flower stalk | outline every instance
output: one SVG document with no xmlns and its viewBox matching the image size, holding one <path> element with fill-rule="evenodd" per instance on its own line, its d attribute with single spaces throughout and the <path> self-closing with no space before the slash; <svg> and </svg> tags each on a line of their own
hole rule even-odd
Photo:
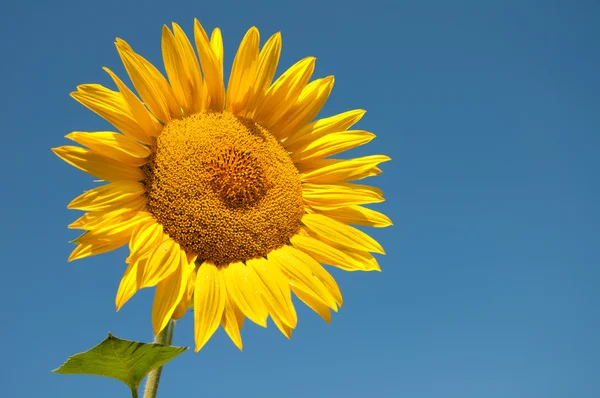
<svg viewBox="0 0 600 398">
<path fill-rule="evenodd" d="M 162 370 L 162 366 L 158 368 L 153 370 L 149 373 L 145 387 L 144 394 L 143 398 L 156 398 L 161 375 Z M 170 320 L 167 326 L 155 337 L 154 342 L 156 344 L 167 345 L 171 345 L 175 324 L 174 320 Z M 137 393 L 132 398 L 137 398 Z"/>
</svg>

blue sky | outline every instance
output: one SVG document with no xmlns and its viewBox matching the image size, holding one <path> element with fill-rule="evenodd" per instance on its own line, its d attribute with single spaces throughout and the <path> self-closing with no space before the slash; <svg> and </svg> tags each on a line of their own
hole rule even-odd
<svg viewBox="0 0 600 398">
<path fill-rule="evenodd" d="M 336 75 L 336 85 L 322 116 L 359 107 L 369 111 L 357 127 L 375 132 L 379 137 L 355 154 L 384 153 L 394 158 L 374 182 L 386 192 L 387 202 L 377 207 L 395 220 L 394 228 L 370 231 L 388 251 L 380 260 L 384 272 L 363 274 L 332 271 L 344 292 L 345 304 L 329 326 L 305 307 L 298 305 L 300 322 L 290 342 L 271 325 L 267 330 L 248 324 L 243 331 L 245 352 L 239 352 L 221 329 L 199 354 L 185 353 L 165 369 L 159 397 L 189 396 L 334 397 L 492 397 L 600 397 L 599 235 L 600 57 L 597 1 L 365 1 L 240 2 L 130 1 L 3 2 L 0 29 L 2 143 L 0 161 L 2 225 L 0 296 L 3 317 L 0 337 L 4 359 L 0 367 L 4 397 L 127 397 L 128 391 L 120 382 L 96 377 L 50 374 L 67 356 L 86 349 L 103 339 L 108 331 L 122 338 L 151 341 L 150 311 L 152 291 L 143 291 L 116 314 L 113 299 L 124 268 L 125 250 L 72 263 L 66 262 L 75 233 L 66 227 L 78 214 L 65 208 L 68 201 L 92 185 L 92 178 L 62 163 L 49 149 L 67 142 L 62 136 L 74 130 L 104 130 L 109 126 L 67 95 L 80 83 L 112 84 L 101 66 L 123 73 L 113 42 L 119 36 L 159 66 L 161 25 L 176 21 L 190 33 L 194 16 L 208 28 L 221 27 L 228 65 L 246 29 L 255 24 L 265 38 L 280 29 L 284 38 L 280 71 L 306 55 L 317 56 L 316 76 Z M 178 323 L 174 344 L 194 345 L 190 316 Z"/>
</svg>

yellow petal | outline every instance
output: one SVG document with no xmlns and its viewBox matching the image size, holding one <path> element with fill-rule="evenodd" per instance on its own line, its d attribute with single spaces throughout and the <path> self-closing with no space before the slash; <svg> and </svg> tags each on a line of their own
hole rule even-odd
<svg viewBox="0 0 600 398">
<path fill-rule="evenodd" d="M 370 169 L 366 169 L 362 171 L 363 172 L 357 174 L 353 174 L 351 178 L 346 179 L 345 181 L 353 181 L 360 180 L 365 178 L 379 175 L 383 171 L 379 168 L 377 167 L 373 167 Z"/>
<path fill-rule="evenodd" d="M 250 274 L 252 282 L 258 289 L 262 296 L 265 304 L 271 314 L 275 313 L 285 324 L 293 328 L 297 325 L 297 315 L 291 300 L 291 295 L 289 285 L 289 280 L 280 270 L 278 266 L 263 258 L 247 260 L 246 265 Z"/>
<path fill-rule="evenodd" d="M 162 129 L 160 122 L 152 115 L 131 89 L 130 89 L 124 84 L 120 78 L 107 67 L 103 67 L 103 70 L 109 74 L 117 86 L 125 101 L 128 106 L 132 118 L 137 122 L 139 129 L 134 132 L 130 132 L 129 136 L 138 141 L 148 144 L 152 144 L 152 139 L 149 137 L 156 137 Z"/>
<path fill-rule="evenodd" d="M 142 196 L 126 202 L 122 206 L 115 208 L 110 208 L 103 210 L 87 212 L 81 217 L 67 227 L 73 229 L 98 230 L 105 228 L 107 226 L 111 228 L 115 227 L 119 223 L 126 221 L 136 216 L 146 206 L 146 198 Z"/>
<path fill-rule="evenodd" d="M 119 311 L 124 304 L 139 290 L 139 284 L 138 282 L 141 278 L 144 268 L 146 264 L 146 260 L 140 260 L 142 261 L 131 263 L 129 264 L 121 280 L 115 300 L 116 307 L 116 311 Z"/>
<path fill-rule="evenodd" d="M 223 70 L 223 64 L 224 54 L 223 41 L 221 32 L 219 28 L 215 28 L 211 34 L 210 43 L 210 47 L 215 55 L 219 68 L 221 78 L 222 80 L 224 75 Z"/>
<path fill-rule="evenodd" d="M 79 169 L 96 177 L 110 182 L 123 181 L 140 181 L 144 179 L 144 175 L 141 169 L 124 163 L 113 160 L 98 154 L 91 150 L 73 146 L 64 146 L 52 149 L 54 153 L 66 162 Z"/>
<path fill-rule="evenodd" d="M 188 114 L 190 109 L 191 95 L 190 87 L 185 63 L 183 54 L 180 53 L 174 36 L 167 26 L 163 24 L 162 35 L 162 41 L 161 43 L 163 59 L 165 70 L 175 97 L 178 103 L 185 113 Z"/>
<path fill-rule="evenodd" d="M 77 87 L 77 91 L 70 94 L 73 98 L 88 108 L 102 117 L 126 135 L 134 139 L 144 142 L 148 142 L 147 133 L 142 125 L 140 125 L 131 112 L 123 94 L 116 92 L 97 84 L 85 84 Z"/>
<path fill-rule="evenodd" d="M 238 326 L 240 330 L 242 329 L 245 322 L 245 317 L 243 313 L 231 298 L 229 296 L 229 300 L 231 304 L 236 321 Z"/>
<path fill-rule="evenodd" d="M 102 222 L 95 226 L 91 232 L 92 234 L 106 238 L 111 238 L 118 235 L 125 235 L 128 241 L 134 229 L 141 223 L 145 223 L 149 220 L 153 220 L 153 216 L 149 213 L 144 211 L 137 211 L 135 210 L 130 212 L 125 212 L 116 217 L 111 219 L 106 222 Z M 81 243 L 80 237 L 75 240 Z M 142 200 L 145 198 L 139 198 Z M 87 236 L 92 236 L 88 234 Z"/>
<path fill-rule="evenodd" d="M 345 185 L 341 184 L 314 184 L 306 183 L 302 185 L 302 194 L 304 202 L 309 206 L 321 209 L 326 209 L 335 208 L 343 206 L 356 205 L 371 203 L 378 203 L 384 201 L 383 197 L 376 191 L 372 191 L 359 187 L 355 187 L 350 184 Z"/>
<path fill-rule="evenodd" d="M 191 269 L 187 261 L 185 252 L 181 251 L 178 265 L 174 272 L 157 284 L 154 298 L 152 314 L 152 321 L 154 334 L 158 335 L 168 323 L 177 305 L 181 300 L 186 291 L 188 276 Z"/>
<path fill-rule="evenodd" d="M 393 225 L 392 221 L 384 214 L 371 209 L 360 206 L 350 206 L 346 207 L 342 207 L 333 209 L 317 210 L 317 212 L 321 213 L 331 218 L 346 224 L 353 224 L 378 228 L 387 227 Z"/>
<path fill-rule="evenodd" d="M 252 90 L 258 62 L 258 54 L 260 38 L 258 29 L 252 27 L 245 35 L 240 45 L 234 60 L 230 75 L 227 91 L 227 109 L 234 114 L 237 114 L 244 110 L 252 94 Z"/>
<path fill-rule="evenodd" d="M 181 250 L 178 244 L 170 238 L 168 238 L 160 244 L 156 246 L 150 255 L 140 282 L 140 288 L 154 286 L 166 278 L 179 267 L 181 256 Z"/>
<path fill-rule="evenodd" d="M 365 267 L 363 263 L 349 256 L 343 251 L 333 247 L 325 243 L 318 239 L 308 236 L 298 234 L 289 239 L 292 244 L 299 249 L 311 255 L 313 258 L 321 263 L 330 265 L 349 271 L 366 271 Z"/>
<path fill-rule="evenodd" d="M 335 280 L 316 260 L 309 255 L 293 247 L 287 246 L 288 253 L 293 253 L 293 256 L 297 258 L 299 262 L 303 263 L 305 267 L 309 269 L 313 276 L 320 280 L 331 294 L 337 304 L 341 307 L 343 303 L 343 299 L 342 294 Z M 297 286 L 301 287 L 303 286 L 299 285 Z"/>
<path fill-rule="evenodd" d="M 134 86 L 147 107 L 162 123 L 167 123 L 171 118 L 171 111 L 176 100 L 171 90 L 161 74 L 147 61 L 133 51 L 131 47 L 123 40 L 117 38 L 116 45 L 117 49 L 127 72 Z"/>
<path fill-rule="evenodd" d="M 321 214 L 305 214 L 302 219 L 303 224 L 320 236 L 344 246 L 361 250 L 383 254 L 386 254 L 380 244 L 372 238 L 360 230 L 339 222 Z"/>
<path fill-rule="evenodd" d="M 333 185 L 337 186 L 342 187 L 367 193 L 367 192 L 372 194 L 375 195 L 383 196 L 384 194 L 383 190 L 377 187 L 371 185 L 359 184 L 352 182 L 345 182 L 341 183 L 337 183 Z M 317 184 L 315 185 L 319 185 L 321 184 Z"/>
<path fill-rule="evenodd" d="M 248 111 L 245 116 L 253 117 L 257 106 L 262 101 L 265 94 L 270 86 L 276 71 L 281 51 L 281 36 L 280 32 L 278 32 L 270 37 L 261 50 L 258 57 L 258 64 L 251 97 L 248 103 Z"/>
<path fill-rule="evenodd" d="M 391 160 L 388 156 L 382 155 L 372 155 L 346 160 L 342 160 L 311 171 L 302 173 L 301 178 L 303 182 L 308 182 L 326 184 L 354 180 L 359 176 L 381 163 Z"/>
<path fill-rule="evenodd" d="M 211 47 L 206 34 L 199 21 L 195 18 L 194 31 L 195 40 L 202 70 L 204 74 L 205 83 L 210 100 L 209 110 L 218 111 L 222 111 L 224 106 L 224 83 L 222 75 L 220 71 L 221 67 L 217 56 Z"/>
<path fill-rule="evenodd" d="M 286 148 L 291 152 L 295 152 L 300 148 L 305 146 L 309 143 L 329 134 L 344 131 L 346 130 L 356 123 L 363 117 L 366 112 L 365 110 L 358 109 L 349 111 L 336 115 L 311 122 L 300 129 L 294 134 L 287 139 L 286 144 Z"/>
<path fill-rule="evenodd" d="M 108 252 L 117 249 L 127 243 L 125 239 L 125 241 L 113 240 L 95 240 L 94 242 L 80 243 L 76 248 L 71 254 L 68 259 L 68 262 L 83 258 Z"/>
<path fill-rule="evenodd" d="M 99 223 L 90 230 L 73 240 L 74 243 L 81 244 L 93 243 L 97 241 L 128 241 L 133 229 L 140 223 L 152 216 L 148 213 L 140 211 L 122 213 L 115 217 L 108 218 L 102 222 Z"/>
<path fill-rule="evenodd" d="M 186 290 L 177 306 L 174 311 L 172 317 L 175 320 L 182 318 L 190 307 L 191 304 L 193 308 L 193 304 L 191 301 L 193 294 L 195 286 L 196 277 L 196 273 L 195 258 L 193 258 L 192 261 L 188 261 L 190 269 L 186 286 Z"/>
<path fill-rule="evenodd" d="M 331 314 L 330 309 L 327 304 L 313 294 L 309 292 L 303 290 L 292 284 L 291 288 L 295 295 L 309 307 L 325 320 L 327 323 L 331 323 Z"/>
<path fill-rule="evenodd" d="M 135 213 L 126 213 L 109 220 L 105 223 L 99 225 L 96 229 L 86 232 L 72 242 L 79 245 L 71 254 L 69 261 L 107 252 L 119 248 L 128 242 L 132 229 L 139 223 L 144 221 L 150 214 L 143 212 L 137 212 Z"/>
<path fill-rule="evenodd" d="M 157 246 L 165 239 L 162 225 L 153 219 L 149 219 L 144 222 L 139 224 L 132 232 L 129 244 L 130 254 L 130 260 L 133 261 L 148 257 Z"/>
<path fill-rule="evenodd" d="M 202 94 L 204 89 L 198 60 L 195 52 L 188 38 L 181 27 L 177 23 L 172 24 L 176 45 L 185 67 L 189 86 L 189 90 L 183 90 L 188 95 L 192 95 L 188 98 L 189 110 L 190 114 L 202 112 L 204 109 L 204 98 Z"/>
<path fill-rule="evenodd" d="M 240 331 L 241 325 L 239 326 L 234 307 L 235 305 L 230 299 L 226 299 L 224 311 L 222 317 L 221 324 L 230 338 L 241 351 L 243 347 Z"/>
<path fill-rule="evenodd" d="M 262 123 L 268 128 L 275 124 L 296 102 L 300 94 L 305 87 L 314 70 L 315 62 L 315 57 L 308 57 L 299 61 L 282 74 L 271 86 L 267 91 L 257 106 L 256 114 L 254 119 Z"/>
<path fill-rule="evenodd" d="M 243 263 L 237 262 L 229 265 L 223 268 L 223 275 L 228 294 L 243 313 L 248 318 L 259 325 L 266 327 L 266 320 L 268 316 L 268 311 L 264 304 L 259 291 L 252 283 L 249 269 Z"/>
<path fill-rule="evenodd" d="M 163 75 L 154 65 L 138 54 L 135 55 L 138 61 L 145 69 L 160 91 L 166 100 L 169 111 L 172 118 L 178 118 L 182 117 L 182 110 L 175 97 L 171 87 Z"/>
<path fill-rule="evenodd" d="M 69 139 L 89 148 L 99 154 L 107 157 L 127 164 L 133 166 L 141 166 L 148 162 L 146 159 L 152 152 L 149 148 L 138 143 L 133 139 L 119 133 L 113 132 L 72 132 L 65 137 Z"/>
<path fill-rule="evenodd" d="M 99 211 L 87 212 L 67 226 L 70 229 L 74 229 L 91 230 L 97 225 L 104 222 L 106 220 L 117 216 L 128 210 L 122 209 L 118 209 L 114 211 Z"/>
<path fill-rule="evenodd" d="M 366 167 L 357 169 L 348 169 L 344 172 L 340 173 L 336 178 L 331 178 L 332 182 L 339 183 L 349 181 L 355 181 L 381 174 L 382 170 L 376 166 L 372 166 L 371 168 Z M 334 168 L 340 163 L 345 162 L 348 160 L 334 159 L 315 159 L 305 163 L 303 162 L 294 164 L 301 174 L 305 174 L 326 167 Z"/>
<path fill-rule="evenodd" d="M 325 78 L 315 80 L 307 85 L 302 91 L 298 99 L 294 105 L 290 107 L 286 114 L 270 127 L 269 131 L 279 139 L 287 137 L 295 133 L 301 127 L 312 120 L 319 112 L 327 100 L 333 88 L 334 82 L 334 77 L 330 76 Z"/>
<path fill-rule="evenodd" d="M 378 263 L 376 258 L 368 252 L 360 250 L 338 247 L 347 255 L 351 257 L 356 261 L 361 262 L 364 266 L 366 271 L 376 271 L 381 272 L 381 269 Z"/>
<path fill-rule="evenodd" d="M 316 261 L 305 253 L 289 246 L 285 245 L 280 248 L 270 252 L 268 258 L 280 265 L 284 274 L 288 276 L 291 284 L 311 293 L 315 296 L 319 298 L 332 309 L 337 310 L 336 301 L 332 295 L 324 285 L 317 277 L 313 275 L 311 268 L 305 264 L 308 257 L 310 262 Z"/>
<path fill-rule="evenodd" d="M 376 271 L 381 272 L 381 269 L 375 257 L 367 251 L 350 248 L 322 237 L 318 237 L 321 239 L 328 245 L 337 249 L 341 251 L 346 255 L 352 258 L 353 260 L 362 264 L 364 268 L 364 271 Z M 308 235 L 312 234 L 309 230 Z"/>
<path fill-rule="evenodd" d="M 79 244 L 71 254 L 68 261 L 72 261 L 91 256 L 108 252 L 119 248 L 123 246 L 127 243 L 130 234 L 130 230 L 121 230 L 108 234 L 106 232 L 99 234 L 95 233 L 95 231 L 87 231 L 81 236 L 75 239 L 73 243 Z"/>
<path fill-rule="evenodd" d="M 352 130 L 348 131 L 333 133 L 326 135 L 308 143 L 292 154 L 291 157 L 294 162 L 308 162 L 314 159 L 319 159 L 334 155 L 347 150 L 366 144 L 375 138 L 375 134 L 361 130 Z"/>
<path fill-rule="evenodd" d="M 71 201 L 67 207 L 71 209 L 90 211 L 95 211 L 116 208 L 121 208 L 131 201 L 145 194 L 145 188 L 141 183 L 133 181 L 119 181 L 97 187 L 86 192 Z"/>
<path fill-rule="evenodd" d="M 291 338 L 293 330 L 293 328 L 289 326 L 284 322 L 282 318 L 280 318 L 276 311 L 275 311 L 268 303 L 266 304 L 269 310 L 271 317 L 274 322 L 276 326 L 281 332 L 285 336 L 289 339 Z"/>
<path fill-rule="evenodd" d="M 197 274 L 194 295 L 194 313 L 195 335 L 196 346 L 195 351 L 199 351 L 207 342 L 217 329 L 220 323 L 224 309 L 227 296 L 221 273 L 216 266 L 205 261 L 198 269 Z"/>
</svg>

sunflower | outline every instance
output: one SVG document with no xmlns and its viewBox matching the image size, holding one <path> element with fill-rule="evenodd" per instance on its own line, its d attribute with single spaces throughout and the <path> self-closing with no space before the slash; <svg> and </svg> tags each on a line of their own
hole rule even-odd
<svg viewBox="0 0 600 398">
<path fill-rule="evenodd" d="M 52 151 L 66 162 L 106 182 L 76 197 L 67 207 L 86 212 L 68 227 L 86 231 L 72 242 L 77 244 L 68 261 L 107 252 L 128 244 L 130 255 L 116 297 L 117 311 L 141 288 L 156 286 L 151 321 L 156 335 L 173 319 L 179 319 L 193 306 L 196 352 L 203 347 L 221 324 L 234 343 L 242 349 L 240 330 L 246 318 L 266 328 L 268 316 L 288 339 L 297 323 L 291 292 L 328 322 L 342 304 L 342 295 L 335 280 L 320 263 L 351 271 L 380 271 L 373 253 L 385 254 L 380 243 L 350 224 L 383 228 L 392 224 L 387 216 L 361 205 L 382 202 L 382 190 L 354 182 L 380 173 L 379 164 L 390 159 L 380 155 L 334 160 L 328 157 L 369 142 L 376 136 L 364 130 L 347 130 L 363 117 L 365 110 L 354 110 L 314 121 L 333 88 L 334 76 L 309 81 L 316 65 L 313 56 L 300 60 L 273 82 L 281 50 L 281 33 L 276 33 L 260 48 L 259 31 L 253 26 L 244 36 L 234 60 L 226 90 L 224 85 L 222 33 L 216 28 L 209 37 L 199 22 L 194 20 L 194 37 L 197 53 L 179 24 L 162 27 L 162 52 L 166 77 L 122 39 L 116 39 L 116 47 L 137 95 L 108 68 L 104 68 L 115 83 L 118 92 L 97 84 L 79 85 L 71 97 L 111 123 L 119 132 L 72 132 L 65 137 L 82 146 L 60 146 Z"/>
</svg>

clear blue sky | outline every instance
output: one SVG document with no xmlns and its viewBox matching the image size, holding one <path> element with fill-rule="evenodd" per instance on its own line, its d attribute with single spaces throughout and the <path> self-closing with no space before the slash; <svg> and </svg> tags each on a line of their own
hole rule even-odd
<svg viewBox="0 0 600 398">
<path fill-rule="evenodd" d="M 256 24 L 264 38 L 281 29 L 283 36 L 282 68 L 309 54 L 317 57 L 316 76 L 336 75 L 336 87 L 322 114 L 327 115 L 358 107 L 369 111 L 357 127 L 375 132 L 379 137 L 358 153 L 385 153 L 394 158 L 374 182 L 386 191 L 387 202 L 379 207 L 395 221 L 394 228 L 370 231 L 389 252 L 380 261 L 384 272 L 367 274 L 336 272 L 346 303 L 330 325 L 299 304 L 300 325 L 289 342 L 272 325 L 266 330 L 248 323 L 243 331 L 245 352 L 239 352 L 221 329 L 199 354 L 185 353 L 166 368 L 158 396 L 230 397 L 379 397 L 442 398 L 600 397 L 600 295 L 599 188 L 600 149 L 600 5 L 593 1 L 327 1 L 202 2 L 198 1 L 3 1 L 0 46 L 2 140 L 0 162 L 2 225 L 0 300 L 2 304 L 2 395 L 6 397 L 128 397 L 127 388 L 116 381 L 95 377 L 50 374 L 69 355 L 91 347 L 109 332 L 123 338 L 151 341 L 151 291 L 145 290 L 116 314 L 113 299 L 124 268 L 125 250 L 73 263 L 66 262 L 75 233 L 66 227 L 78 215 L 65 204 L 92 184 L 92 178 L 56 159 L 49 148 L 67 143 L 63 136 L 73 130 L 106 130 L 108 125 L 67 95 L 80 83 L 112 84 L 101 66 L 123 73 L 113 42 L 116 36 L 128 40 L 136 50 L 159 65 L 161 26 L 175 20 L 189 32 L 195 16 L 208 28 L 223 28 L 227 66 L 245 30 Z M 194 345 L 190 316 L 178 324 L 174 344 Z"/>
</svg>

